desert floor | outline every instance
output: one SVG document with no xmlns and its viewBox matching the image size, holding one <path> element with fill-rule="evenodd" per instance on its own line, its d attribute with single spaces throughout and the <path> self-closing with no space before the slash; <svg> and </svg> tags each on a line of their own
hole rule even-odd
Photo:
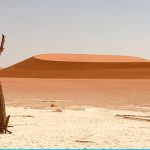
<svg viewBox="0 0 150 150">
<path fill-rule="evenodd" d="M 1 78 L 2 85 L 7 105 L 15 106 L 19 106 L 35 108 L 49 108 L 51 104 L 54 104 L 63 107 L 78 105 L 85 105 L 97 107 L 122 108 L 131 108 L 135 109 L 135 106 L 140 107 L 150 107 L 150 80 L 132 80 L 124 79 L 126 80 L 100 79 L 46 79 L 18 78 Z"/>
<path fill-rule="evenodd" d="M 97 148 L 101 147 L 102 148 L 121 148 L 123 147 L 128 148 L 132 147 L 137 148 L 146 148 L 150 147 L 150 106 L 150 96 L 149 92 L 150 86 L 150 80 L 101 80 L 57 79 L 28 79 L 6 78 L 1 78 L 3 90 L 6 102 L 7 114 L 11 114 L 10 123 L 13 127 L 8 129 L 13 132 L 12 134 L 0 135 L 0 147 L 2 148 L 6 147 L 15 148 L 23 147 L 24 148 L 56 148 L 88 148 L 92 147 Z"/>
<path fill-rule="evenodd" d="M 86 106 L 81 109 L 81 105 L 80 107 L 72 107 L 67 109 L 63 109 L 61 113 L 54 110 L 34 109 L 19 107 L 8 107 L 7 110 L 8 114 L 11 114 L 11 120 L 10 125 L 13 125 L 14 127 L 8 129 L 13 132 L 12 134 L 0 135 L 0 147 L 7 148 L 21 148 L 19 147 L 28 148 L 105 148 L 125 148 L 148 148 L 150 145 L 149 137 L 150 139 L 150 123 L 149 121 L 150 117 L 150 113 L 141 112 L 137 112 L 122 110 L 113 110 L 100 108 L 88 107 Z M 122 115 L 133 115 L 127 118 Z"/>
</svg>

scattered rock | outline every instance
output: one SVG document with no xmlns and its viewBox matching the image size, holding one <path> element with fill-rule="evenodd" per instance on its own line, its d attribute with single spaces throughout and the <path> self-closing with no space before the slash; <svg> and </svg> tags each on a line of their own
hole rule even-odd
<svg viewBox="0 0 150 150">
<path fill-rule="evenodd" d="M 54 104 L 51 104 L 50 107 L 58 107 Z"/>
<path fill-rule="evenodd" d="M 124 115 L 116 114 L 116 117 L 122 117 L 122 118 L 135 120 L 144 121 L 150 122 L 150 116 L 146 116 L 134 115 Z"/>
</svg>

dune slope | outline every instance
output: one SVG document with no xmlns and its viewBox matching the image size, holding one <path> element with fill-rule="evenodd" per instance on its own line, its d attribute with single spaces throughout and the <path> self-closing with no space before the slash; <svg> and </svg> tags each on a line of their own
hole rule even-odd
<svg viewBox="0 0 150 150">
<path fill-rule="evenodd" d="M 87 78 L 108 79 L 149 79 L 150 77 L 150 63 L 148 60 L 141 58 L 125 56 L 97 55 L 92 55 L 74 54 L 68 55 L 70 54 L 42 54 L 44 55 L 39 55 L 32 57 L 14 65 L 1 70 L 0 71 L 0 76 L 3 77 L 11 77 L 32 78 L 83 78 Z"/>
</svg>

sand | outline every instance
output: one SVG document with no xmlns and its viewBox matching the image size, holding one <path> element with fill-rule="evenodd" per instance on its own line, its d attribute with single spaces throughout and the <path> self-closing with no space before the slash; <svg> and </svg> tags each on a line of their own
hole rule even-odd
<svg viewBox="0 0 150 150">
<path fill-rule="evenodd" d="M 54 112 L 53 109 L 42 110 L 40 109 L 34 109 L 19 107 L 7 107 L 7 113 L 11 115 L 11 123 L 14 127 L 9 128 L 14 134 L 0 135 L 0 147 L 3 148 L 149 148 L 150 142 L 149 143 L 150 133 L 150 128 L 149 126 L 150 122 L 141 120 L 130 119 L 126 119 L 121 117 L 116 117 L 116 114 L 125 115 L 146 116 L 150 116 L 150 112 L 135 112 L 131 111 L 115 110 L 85 106 L 81 106 L 85 110 L 74 109 L 68 108 L 62 109 L 62 112 Z"/>
<path fill-rule="evenodd" d="M 149 129 L 150 119 L 150 109 L 149 105 L 150 96 L 149 92 L 150 86 L 150 80 L 116 80 L 112 79 L 106 80 L 97 79 L 93 80 L 87 79 L 50 79 L 6 78 L 1 78 L 1 80 L 6 102 L 7 114 L 11 114 L 10 123 L 13 126 L 8 129 L 14 133 L 10 134 L 4 134 L 0 135 L 0 148 L 149 148 L 150 128 Z"/>
<path fill-rule="evenodd" d="M 150 87 L 150 62 L 142 58 L 122 56 L 114 56 L 76 55 L 39 55 L 36 56 L 4 69 L 0 70 L 0 76 L 14 78 L 1 78 L 2 85 L 6 103 L 7 113 L 11 115 L 10 122 L 11 127 L 8 129 L 14 133 L 11 134 L 0 134 L 0 148 L 149 148 L 150 130 L 150 95 L 149 91 Z"/>
<path fill-rule="evenodd" d="M 12 106 L 18 106 L 25 107 L 23 106 L 34 108 L 44 108 L 48 107 L 49 108 L 52 103 L 59 106 L 72 106 L 76 105 L 80 106 L 85 105 L 100 107 L 111 108 L 131 108 L 135 106 L 150 107 L 150 96 L 149 92 L 150 86 L 150 80 L 126 80 L 128 79 L 123 80 L 105 79 L 107 80 L 99 79 L 92 80 L 90 79 L 44 79 L 12 78 L 1 78 L 4 93 L 7 105 Z M 146 111 L 145 109 L 141 111 Z"/>
<path fill-rule="evenodd" d="M 67 79 L 150 79 L 150 61 L 146 60 L 146 59 L 128 56 L 122 56 L 100 55 L 93 55 L 65 54 L 66 55 L 60 54 L 48 54 L 43 55 L 45 54 L 41 55 L 34 56 L 21 62 L 6 68 L 0 70 L 0 77 L 34 78 L 38 78 Z"/>
<path fill-rule="evenodd" d="M 13 78 L 1 78 L 1 80 L 6 102 L 7 114 L 11 114 L 10 123 L 13 126 L 8 129 L 14 133 L 10 134 L 4 134 L 0 135 L 0 148 L 94 148 L 149 148 L 150 128 L 149 129 L 150 119 L 150 96 L 149 92 L 150 86 L 150 80 L 136 80 L 138 79 L 130 80 L 126 79 L 122 80 L 117 79 L 59 79 Z"/>
<path fill-rule="evenodd" d="M 130 56 L 126 56 L 112 55 L 101 55 L 85 54 L 40 54 L 42 55 L 38 55 L 34 56 L 34 58 L 42 60 L 54 61 L 58 61 L 65 62 L 63 61 L 70 62 L 147 62 L 148 60 L 143 58 Z"/>
</svg>

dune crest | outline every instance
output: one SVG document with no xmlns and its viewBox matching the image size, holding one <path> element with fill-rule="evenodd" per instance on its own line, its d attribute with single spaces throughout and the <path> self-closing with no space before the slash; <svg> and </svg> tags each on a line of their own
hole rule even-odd
<svg viewBox="0 0 150 150">
<path fill-rule="evenodd" d="M 128 56 L 111 55 L 101 55 L 85 54 L 40 54 L 42 55 L 37 55 L 33 57 L 39 59 L 43 60 L 56 61 L 75 62 L 145 62 L 149 61 L 143 58 Z"/>
</svg>

